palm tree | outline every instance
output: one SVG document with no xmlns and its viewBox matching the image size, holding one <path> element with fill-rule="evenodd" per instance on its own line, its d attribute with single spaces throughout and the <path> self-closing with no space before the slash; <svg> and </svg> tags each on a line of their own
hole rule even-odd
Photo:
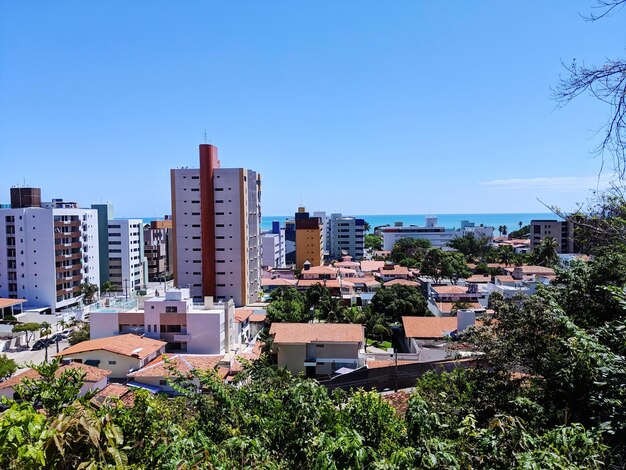
<svg viewBox="0 0 626 470">
<path fill-rule="evenodd" d="M 505 235 L 506 236 L 508 232 L 508 227 L 505 225 L 503 225 L 502 228 L 502 235 Z"/>
<path fill-rule="evenodd" d="M 100 290 L 96 284 L 85 283 L 80 286 L 80 291 L 83 296 L 85 304 L 89 304 L 93 303 L 95 294 Z"/>
<path fill-rule="evenodd" d="M 45 322 L 45 321 L 41 323 L 40 328 L 40 338 L 42 338 L 52 333 L 51 325 L 47 322 Z M 45 342 L 45 361 L 47 364 L 48 360 L 48 344 L 49 343 Z"/>
<path fill-rule="evenodd" d="M 507 245 L 503 245 L 498 248 L 497 252 L 499 261 L 507 266 L 513 261 L 515 255 L 514 250 L 511 246 Z"/>
<path fill-rule="evenodd" d="M 107 293 L 109 293 L 115 290 L 115 288 L 114 284 L 110 281 L 106 281 L 102 284 L 101 289 L 101 291 L 103 295 Z"/>
<path fill-rule="evenodd" d="M 371 229 L 371 225 L 368 223 L 370 222 L 364 221 L 364 229 L 366 233 L 370 231 Z"/>
<path fill-rule="evenodd" d="M 538 265 L 542 265 L 548 267 L 552 267 L 557 262 L 558 258 L 558 243 L 555 238 L 551 237 L 547 237 L 535 248 L 534 253 L 535 261 Z"/>
</svg>

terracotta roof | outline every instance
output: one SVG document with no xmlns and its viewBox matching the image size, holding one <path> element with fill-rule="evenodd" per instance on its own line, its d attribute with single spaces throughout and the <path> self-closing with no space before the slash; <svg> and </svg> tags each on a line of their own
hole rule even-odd
<svg viewBox="0 0 626 470">
<path fill-rule="evenodd" d="M 262 278 L 261 280 L 262 286 L 283 286 L 287 287 L 291 286 L 295 286 L 296 282 L 295 280 L 286 279 L 282 278 Z"/>
<path fill-rule="evenodd" d="M 101 405 L 108 401 L 112 401 L 115 399 L 120 399 L 125 406 L 133 406 L 134 402 L 134 395 L 131 388 L 125 385 L 116 383 L 110 383 L 103 389 L 99 391 L 92 397 L 91 402 L 97 405 Z"/>
<path fill-rule="evenodd" d="M 264 313 L 254 313 L 249 317 L 249 321 L 252 322 L 256 322 L 260 323 L 261 322 L 265 322 L 267 315 Z"/>
<path fill-rule="evenodd" d="M 457 294 L 464 294 L 468 292 L 468 287 L 464 286 L 446 285 L 439 286 L 433 286 L 432 289 L 440 295 L 445 294 L 450 295 Z"/>
<path fill-rule="evenodd" d="M 163 355 L 155 359 L 139 370 L 128 374 L 129 377 L 169 377 L 174 375 L 170 369 L 174 369 L 183 374 L 187 374 L 197 369 L 204 371 L 211 370 L 217 366 L 223 358 L 223 355 L 203 355 L 181 354 L 175 355 Z"/>
<path fill-rule="evenodd" d="M 251 316 L 254 312 L 254 310 L 252 309 L 238 308 L 240 309 L 235 309 L 235 311 L 234 318 L 236 322 L 242 323 Z"/>
<path fill-rule="evenodd" d="M 327 266 L 314 266 L 307 270 L 302 270 L 302 275 L 309 274 L 335 274 L 337 273 L 337 269 L 333 267 Z"/>
<path fill-rule="evenodd" d="M 435 304 L 439 311 L 443 313 L 451 313 L 454 308 L 455 302 L 436 302 Z M 469 304 L 469 309 L 476 310 L 484 310 L 484 307 L 480 303 L 476 302 L 463 302 Z"/>
<path fill-rule="evenodd" d="M 358 262 L 352 261 L 342 261 L 341 262 L 337 262 L 334 266 L 339 268 L 343 268 L 358 269 L 360 266 Z"/>
<path fill-rule="evenodd" d="M 398 285 L 403 285 L 407 286 L 418 287 L 419 283 L 415 281 L 411 281 L 403 279 L 396 279 L 385 282 L 384 285 L 385 287 L 389 286 Z"/>
<path fill-rule="evenodd" d="M 372 369 L 388 367 L 393 367 L 396 365 L 396 361 L 392 359 L 387 360 L 367 360 L 367 368 Z M 417 361 L 402 360 L 398 360 L 397 365 L 415 364 Z"/>
<path fill-rule="evenodd" d="M 59 377 L 64 370 L 78 369 L 85 373 L 84 382 L 97 383 L 112 373 L 110 371 L 83 364 L 73 362 L 69 364 L 60 366 L 54 376 Z M 0 383 L 0 389 L 11 387 L 22 382 L 23 379 L 27 378 L 36 380 L 40 378 L 40 374 L 33 369 L 28 369 Z"/>
<path fill-rule="evenodd" d="M 404 275 L 408 275 L 407 276 L 411 274 L 408 268 L 403 266 L 395 265 L 390 269 L 386 269 L 382 266 L 378 271 L 381 276 Z"/>
<path fill-rule="evenodd" d="M 466 283 L 489 283 L 491 279 L 491 277 L 487 275 L 481 275 L 475 274 L 466 279 L 465 280 Z"/>
<path fill-rule="evenodd" d="M 272 335 L 275 343 L 290 344 L 305 344 L 313 342 L 325 342 L 329 343 L 340 342 L 364 342 L 364 327 L 359 324 L 341 324 L 319 323 L 273 323 L 270 329 L 270 335 Z"/>
<path fill-rule="evenodd" d="M 502 282 L 516 282 L 516 281 L 512 276 L 508 275 L 502 275 L 498 276 L 495 276 L 495 280 Z"/>
<path fill-rule="evenodd" d="M 440 338 L 457 329 L 457 317 L 429 317 L 407 316 L 403 316 L 402 320 L 405 332 L 407 338 Z"/>
<path fill-rule="evenodd" d="M 24 299 L 18 299 L 0 298 L 0 309 L 1 309 L 21 304 L 26 302 L 28 300 Z"/>
<path fill-rule="evenodd" d="M 555 273 L 554 269 L 542 266 L 535 266 L 529 265 L 531 266 L 517 266 L 512 268 L 506 269 L 515 272 L 515 271 L 520 272 L 525 275 L 554 275 Z"/>
<path fill-rule="evenodd" d="M 404 391 L 397 391 L 399 392 L 383 393 L 382 398 L 387 401 L 395 410 L 399 415 L 404 416 L 408 409 L 409 401 L 411 394 Z"/>
<path fill-rule="evenodd" d="M 360 264 L 361 271 L 366 272 L 372 272 L 377 271 L 384 266 L 385 262 L 384 261 L 380 261 L 362 260 Z"/>
<path fill-rule="evenodd" d="M 371 277 L 364 277 L 360 278 L 358 277 L 356 278 L 351 278 L 350 281 L 353 285 L 361 285 L 361 284 L 369 286 L 380 286 L 380 282 L 375 279 Z"/>
<path fill-rule="evenodd" d="M 402 320 L 406 338 L 429 339 L 434 339 L 443 337 L 457 329 L 457 317 L 430 317 L 408 316 L 403 316 Z M 483 322 L 480 320 L 475 320 L 475 326 L 482 326 Z"/>
<path fill-rule="evenodd" d="M 298 281 L 298 287 L 308 287 L 312 286 L 316 284 L 320 284 L 328 288 L 340 288 L 341 286 L 340 281 L 337 279 L 319 280 L 321 279 L 302 279 Z"/>
<path fill-rule="evenodd" d="M 167 343 L 163 341 L 142 337 L 132 334 L 123 334 L 125 335 L 113 336 L 85 341 L 69 347 L 54 356 L 67 356 L 84 352 L 99 350 L 103 350 L 129 357 L 135 357 L 142 359 L 164 347 Z"/>
</svg>

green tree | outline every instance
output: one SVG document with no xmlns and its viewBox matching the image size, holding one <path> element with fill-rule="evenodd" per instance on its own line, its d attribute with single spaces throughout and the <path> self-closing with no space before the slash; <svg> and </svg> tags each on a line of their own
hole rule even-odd
<svg viewBox="0 0 626 470">
<path fill-rule="evenodd" d="M 84 322 L 78 326 L 69 334 L 68 341 L 70 345 L 78 344 L 79 343 L 90 339 L 90 323 Z"/>
<path fill-rule="evenodd" d="M 442 275 L 450 280 L 451 283 L 456 285 L 459 279 L 464 279 L 471 276 L 471 272 L 467 265 L 465 258 L 461 253 L 451 252 L 444 252 L 444 261 Z"/>
<path fill-rule="evenodd" d="M 552 237 L 545 237 L 542 241 L 533 251 L 533 256 L 536 264 L 548 267 L 553 267 L 558 261 L 558 242 Z"/>
<path fill-rule="evenodd" d="M 85 304 L 90 304 L 94 302 L 94 296 L 98 293 L 99 289 L 97 285 L 88 283 L 83 283 L 80 287 L 80 292 L 83 297 Z"/>
<path fill-rule="evenodd" d="M 40 328 L 40 337 L 43 338 L 51 334 L 52 332 L 51 325 L 47 322 L 45 321 L 41 323 Z M 45 351 L 45 362 L 48 362 L 48 349 L 49 345 L 47 341 L 44 343 Z"/>
<path fill-rule="evenodd" d="M 515 252 L 513 247 L 509 245 L 502 245 L 497 248 L 498 257 L 500 262 L 506 266 L 509 266 L 513 261 L 515 256 Z"/>
<path fill-rule="evenodd" d="M 15 373 L 17 369 L 17 365 L 15 361 L 7 356 L 5 353 L 0 356 L 0 381 L 8 378 Z"/>
<path fill-rule="evenodd" d="M 399 285 L 392 285 L 394 286 L 383 288 L 378 290 L 372 299 L 371 304 L 374 311 L 383 316 L 387 324 L 401 322 L 401 316 L 428 316 L 432 315 L 428 309 L 426 300 L 417 288 L 411 286 Z"/>
<path fill-rule="evenodd" d="M 270 303 L 267 308 L 267 314 L 269 322 L 285 322 L 298 323 L 310 321 L 313 317 L 313 313 L 305 309 L 305 297 L 294 288 L 282 288 L 272 291 L 270 298 Z"/>
<path fill-rule="evenodd" d="M 423 259 L 426 252 L 431 245 L 430 241 L 424 239 L 402 238 L 395 243 L 390 256 L 395 263 L 399 263 L 405 259 L 411 259 L 416 260 L 419 265 Z"/>
<path fill-rule="evenodd" d="M 455 249 L 464 255 L 469 260 L 483 257 L 489 247 L 489 240 L 485 237 L 476 237 L 471 233 L 467 233 L 460 237 L 456 237 L 447 243 L 448 246 Z"/>
<path fill-rule="evenodd" d="M 116 291 L 117 289 L 114 283 L 110 281 L 105 281 L 101 286 L 101 290 L 100 290 L 103 295 L 105 295 L 108 293 Z"/>
<path fill-rule="evenodd" d="M 26 346 L 29 347 L 30 340 L 34 338 L 34 332 L 40 330 L 42 324 L 33 322 L 29 322 L 27 323 L 20 323 L 13 326 L 12 331 L 15 332 L 25 332 L 25 336 Z"/>
<path fill-rule="evenodd" d="M 369 250 L 382 250 L 383 244 L 382 236 L 381 238 L 380 236 L 373 234 L 366 234 L 364 238 L 365 248 Z"/>
</svg>

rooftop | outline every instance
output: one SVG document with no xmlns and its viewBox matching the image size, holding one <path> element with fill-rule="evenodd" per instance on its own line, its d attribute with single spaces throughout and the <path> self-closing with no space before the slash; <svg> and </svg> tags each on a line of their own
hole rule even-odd
<svg viewBox="0 0 626 470">
<path fill-rule="evenodd" d="M 55 355 L 58 356 L 69 356 L 80 353 L 98 350 L 103 350 L 129 357 L 134 357 L 142 359 L 164 347 L 167 343 L 163 341 L 156 340 L 131 334 L 122 335 L 95 339 L 82 342 L 69 347 Z"/>
<path fill-rule="evenodd" d="M 66 365 L 61 365 L 54 375 L 58 378 L 63 371 L 77 369 L 85 373 L 84 382 L 97 383 L 112 373 L 110 371 L 83 364 L 73 362 Z M 35 380 L 40 378 L 40 374 L 35 369 L 28 369 L 0 383 L 0 389 L 3 389 L 14 386 L 22 382 L 23 379 L 27 378 Z"/>
<path fill-rule="evenodd" d="M 275 343 L 288 344 L 305 344 L 314 342 L 327 343 L 352 343 L 364 341 L 364 327 L 359 324 L 340 324 L 318 323 L 273 323 L 270 329 L 270 335 L 273 336 Z"/>
<path fill-rule="evenodd" d="M 155 359 L 140 370 L 128 374 L 129 377 L 165 377 L 174 376 L 174 370 L 182 374 L 187 374 L 195 370 L 207 371 L 212 370 L 221 362 L 224 357 L 223 355 L 203 355 L 181 354 L 175 355 L 163 355 Z"/>
</svg>

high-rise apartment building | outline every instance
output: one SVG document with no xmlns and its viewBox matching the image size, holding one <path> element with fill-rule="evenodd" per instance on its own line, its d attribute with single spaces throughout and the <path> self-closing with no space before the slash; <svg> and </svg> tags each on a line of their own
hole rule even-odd
<svg viewBox="0 0 626 470">
<path fill-rule="evenodd" d="M 320 217 L 311 217 L 304 207 L 299 207 L 295 215 L 296 251 L 296 269 L 302 269 L 306 260 L 313 266 L 320 266 L 324 260 L 322 238 L 323 232 L 323 225 Z"/>
<path fill-rule="evenodd" d="M 364 240 L 365 230 L 365 223 L 364 219 L 358 219 L 354 217 L 344 216 L 341 214 L 331 214 L 329 225 L 330 227 L 330 248 L 329 253 L 331 257 L 338 259 L 346 255 L 350 256 L 354 259 L 359 259 L 363 257 L 365 248 Z"/>
<path fill-rule="evenodd" d="M 144 226 L 144 252 L 148 267 L 148 277 L 150 282 L 158 282 L 163 280 L 165 276 L 170 274 L 171 239 L 172 227 L 172 220 L 168 218 L 164 220 L 155 220 Z"/>
<path fill-rule="evenodd" d="M 280 221 L 272 221 L 272 230 L 267 232 L 262 232 L 262 262 L 261 264 L 263 268 L 282 268 L 286 267 L 285 248 L 285 228 L 280 228 Z"/>
<path fill-rule="evenodd" d="M 11 208 L 0 209 L 0 297 L 27 299 L 26 308 L 50 308 L 54 311 L 77 305 L 82 300 L 81 285 L 85 283 L 100 285 L 99 260 L 98 215 L 96 210 L 79 208 L 76 203 L 58 199 L 42 204 L 40 188 L 11 188 Z"/>
<path fill-rule="evenodd" d="M 261 239 L 260 234 L 261 211 L 260 207 L 261 185 L 260 173 L 242 168 L 222 168 L 218 159 L 217 147 L 207 144 L 200 144 L 200 168 L 195 169 L 185 168 L 171 170 L 173 250 L 173 268 L 175 284 L 181 288 L 189 288 L 193 297 L 211 296 L 219 300 L 233 299 L 236 306 L 240 306 L 257 301 L 260 288 Z"/>
<path fill-rule="evenodd" d="M 144 256 L 143 223 L 141 219 L 116 219 L 108 221 L 108 245 L 109 279 L 119 290 L 124 291 L 127 295 L 142 289 L 147 284 L 147 264 Z"/>
<path fill-rule="evenodd" d="M 530 233 L 531 249 L 535 249 L 545 238 L 551 237 L 555 239 L 558 245 L 557 253 L 575 253 L 574 234 L 574 224 L 570 221 L 544 220 L 532 220 L 530 224 Z"/>
</svg>

